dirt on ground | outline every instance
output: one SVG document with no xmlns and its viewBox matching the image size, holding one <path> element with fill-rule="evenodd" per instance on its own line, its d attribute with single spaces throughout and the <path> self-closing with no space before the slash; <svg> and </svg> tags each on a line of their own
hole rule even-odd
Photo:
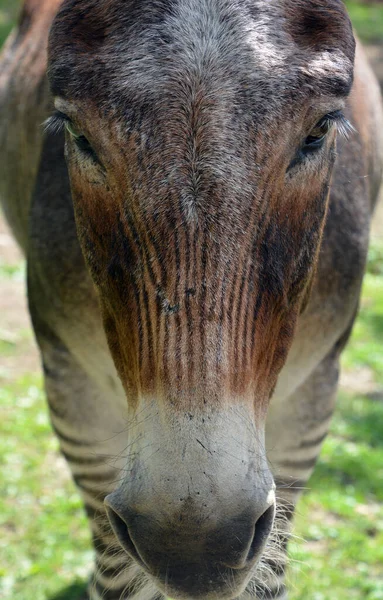
<svg viewBox="0 0 383 600">
<path fill-rule="evenodd" d="M 0 277 L 0 342 L 6 350 L 9 346 L 9 352 L 5 351 L 0 354 L 0 381 L 13 381 L 25 373 L 36 372 L 40 367 L 37 349 L 33 335 L 27 305 L 25 279 L 23 272 L 19 267 L 23 257 L 3 218 L 0 215 L 0 266 L 6 266 L 10 272 L 13 267 L 17 270 L 15 275 L 7 275 Z"/>
</svg>

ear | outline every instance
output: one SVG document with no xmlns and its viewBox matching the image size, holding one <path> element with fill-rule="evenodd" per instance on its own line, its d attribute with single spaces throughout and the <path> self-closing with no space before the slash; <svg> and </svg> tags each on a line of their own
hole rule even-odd
<svg viewBox="0 0 383 600">
<path fill-rule="evenodd" d="M 294 40 L 302 49 L 320 51 L 338 48 L 353 62 L 355 51 L 355 42 L 351 23 L 347 12 L 342 0 L 287 0 L 285 9 L 289 32 Z"/>
</svg>

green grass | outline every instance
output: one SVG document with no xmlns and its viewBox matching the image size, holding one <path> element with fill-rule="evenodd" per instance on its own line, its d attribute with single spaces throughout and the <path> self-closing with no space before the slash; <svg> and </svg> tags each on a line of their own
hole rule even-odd
<svg viewBox="0 0 383 600">
<path fill-rule="evenodd" d="M 360 37 L 365 42 L 381 42 L 383 39 L 383 5 L 380 3 L 371 3 L 370 5 L 358 2 L 354 0 L 346 0 L 345 3 L 348 9 L 352 22 Z"/>
<path fill-rule="evenodd" d="M 17 16 L 19 9 L 20 3 L 15 0 L 0 0 L 0 46 L 2 45 L 11 29 L 12 26 Z"/>
<path fill-rule="evenodd" d="M 8 264 L 0 258 L 0 278 L 5 279 L 14 279 L 21 280 L 25 279 L 25 267 L 24 263 L 16 264 Z"/>
<path fill-rule="evenodd" d="M 73 593 L 77 586 L 81 590 L 91 562 L 90 540 L 86 520 L 78 493 L 69 477 L 65 463 L 59 454 L 57 440 L 52 434 L 41 384 L 41 376 L 27 375 L 17 382 L 2 385 L 0 393 L 0 418 L 1 426 L 0 453 L 2 466 L 0 472 L 0 570 L 0 597 L 5 600 L 43 600 L 56 597 L 59 591 L 73 585 L 66 600 L 74 600 Z"/>
</svg>

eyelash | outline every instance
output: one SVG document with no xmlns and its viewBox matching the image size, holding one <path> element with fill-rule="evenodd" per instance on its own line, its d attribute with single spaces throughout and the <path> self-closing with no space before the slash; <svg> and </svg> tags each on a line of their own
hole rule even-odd
<svg viewBox="0 0 383 600">
<path fill-rule="evenodd" d="M 336 111 L 327 115 L 323 119 L 331 123 L 336 125 L 338 133 L 343 137 L 347 139 L 351 133 L 355 131 L 355 129 L 348 119 L 344 115 L 342 111 Z M 56 134 L 56 135 L 64 131 L 65 127 L 65 123 L 71 120 L 63 113 L 59 111 L 55 111 L 55 113 L 44 122 L 44 129 L 46 133 Z"/>
<path fill-rule="evenodd" d="M 342 137 L 347 140 L 350 134 L 354 132 L 355 128 L 345 116 L 341 110 L 326 114 L 318 123 L 317 127 L 329 125 L 329 130 L 332 125 L 336 127 L 338 134 Z M 59 111 L 56 111 L 45 123 L 45 132 L 49 134 L 57 135 L 65 130 L 65 124 L 71 121 L 65 114 Z M 307 156 L 308 154 L 319 150 L 323 146 L 326 135 L 324 133 L 322 144 L 319 142 L 317 145 L 313 144 L 310 146 L 302 146 L 288 168 L 288 171 Z M 82 147 L 81 139 L 76 140 L 77 145 L 81 151 L 87 154 L 95 162 L 101 164 L 94 151 L 85 137 L 86 146 Z"/>
<path fill-rule="evenodd" d="M 345 116 L 341 110 L 328 114 L 322 119 L 322 123 L 334 124 L 336 126 L 338 134 L 347 140 L 350 134 L 356 131 L 355 129 L 349 120 Z"/>
<path fill-rule="evenodd" d="M 57 135 L 65 130 L 65 123 L 70 122 L 70 119 L 63 113 L 59 111 L 55 111 L 44 123 L 44 129 L 45 133 L 50 134 Z"/>
</svg>

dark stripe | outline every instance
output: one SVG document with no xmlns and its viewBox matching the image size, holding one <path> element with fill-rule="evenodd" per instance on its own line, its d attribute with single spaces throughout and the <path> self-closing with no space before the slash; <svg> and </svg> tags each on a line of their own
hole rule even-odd
<svg viewBox="0 0 383 600">
<path fill-rule="evenodd" d="M 107 589 L 97 581 L 92 584 L 93 590 L 94 588 L 103 600 L 116 600 L 117 598 L 121 598 L 121 600 L 125 600 L 129 595 L 129 586 L 123 585 L 125 586 L 120 586 L 116 588 Z"/>
<path fill-rule="evenodd" d="M 256 309 L 252 311 L 248 310 L 250 302 L 254 302 L 254 287 L 253 283 L 254 275 L 254 271 L 257 263 L 255 249 L 261 236 L 263 226 L 267 213 L 268 204 L 265 200 L 269 182 L 273 178 L 273 174 L 270 175 L 264 183 L 261 191 L 258 207 L 258 211 L 254 211 L 254 198 L 250 194 L 248 211 L 246 215 L 246 220 L 247 226 L 243 233 L 245 239 L 253 239 L 250 261 L 244 260 L 244 268 L 241 275 L 241 280 L 247 281 L 248 289 L 246 296 L 246 304 L 243 311 L 239 312 L 236 320 L 237 326 L 237 335 L 234 344 L 236 350 L 239 344 L 239 322 L 241 314 L 244 314 L 243 330 L 241 343 L 242 349 L 242 369 L 246 370 L 253 354 L 255 331 L 256 318 L 261 305 L 263 289 L 256 290 Z M 250 346 L 248 345 L 247 340 L 248 322 L 250 318 L 252 322 Z M 241 370 L 237 367 L 234 371 L 234 385 L 237 385 Z M 243 290 L 240 289 L 239 305 L 242 301 L 242 294 Z M 257 155 L 253 157 L 254 165 L 259 160 Z M 238 360 L 238 350 L 235 351 L 234 361 Z M 259 167 L 263 167 L 266 162 L 261 162 Z"/>
<path fill-rule="evenodd" d="M 142 288 L 143 300 L 145 312 L 145 323 L 147 340 L 148 360 L 150 369 L 155 373 L 155 361 L 153 343 L 154 336 L 153 335 L 153 326 L 151 317 L 150 312 L 148 292 L 147 293 L 144 277 L 142 283 Z M 140 361 L 140 367 L 142 364 L 142 357 Z"/>
<path fill-rule="evenodd" d="M 60 450 L 64 458 L 72 465 L 79 465 L 90 466 L 108 464 L 106 461 L 106 457 L 102 455 L 96 455 L 93 453 L 87 457 L 80 457 L 64 450 Z"/>
<path fill-rule="evenodd" d="M 252 284 L 252 278 L 254 273 L 255 263 L 253 259 L 254 253 L 251 252 L 249 261 L 247 255 L 242 256 L 243 268 L 241 272 L 237 271 L 233 286 L 234 291 L 237 279 L 240 278 L 239 296 L 237 300 L 236 315 L 234 322 L 235 326 L 235 334 L 233 335 L 234 351 L 234 385 L 237 386 L 238 378 L 241 374 L 242 369 L 246 369 L 248 365 L 247 356 L 247 338 L 246 333 L 249 314 L 249 303 L 253 297 L 254 287 Z M 261 196 L 259 204 L 259 212 L 254 211 L 253 198 L 251 194 L 248 210 L 246 214 L 246 221 L 247 226 L 243 233 L 244 239 L 253 238 L 252 249 L 258 238 L 258 234 L 264 218 L 264 213 L 261 212 L 264 206 L 265 193 L 266 187 L 264 187 Z M 247 286 L 246 305 L 241 311 L 242 300 L 246 282 Z M 242 336 L 240 329 L 240 321 L 242 316 L 244 317 Z M 239 349 L 241 339 L 241 353 L 242 363 L 239 362 Z M 251 218 L 253 211 L 256 216 L 256 221 L 252 220 Z"/>
<path fill-rule="evenodd" d="M 110 471 L 105 475 L 105 473 L 90 473 L 86 472 L 82 473 L 77 473 L 74 477 L 75 481 L 82 480 L 88 482 L 93 482 L 98 484 L 101 483 L 109 484 L 112 483 L 118 483 L 120 480 L 115 479 L 111 476 Z"/>
<path fill-rule="evenodd" d="M 63 373 L 62 370 L 53 368 L 48 366 L 44 359 L 42 365 L 43 366 L 43 370 L 45 378 L 49 378 L 53 381 L 61 381 L 63 377 Z M 55 408 L 51 406 L 52 412 L 56 412 Z"/>
<path fill-rule="evenodd" d="M 239 271 L 234 264 L 234 276 L 230 283 L 231 290 L 227 307 L 228 323 L 229 334 L 231 343 L 233 344 L 232 348 L 233 352 L 233 363 L 234 361 L 233 370 L 233 381 L 234 387 L 236 387 L 238 379 L 242 374 L 239 374 L 236 366 L 234 366 L 238 364 L 238 348 L 235 342 L 235 332 L 234 328 L 235 322 L 235 317 L 234 310 L 236 294 L 236 283 L 238 279 L 239 275 Z"/>
<path fill-rule="evenodd" d="M 126 556 L 126 562 L 122 563 L 122 564 L 115 568 L 111 567 L 105 567 L 96 559 L 96 569 L 95 578 L 97 581 L 97 576 L 102 576 L 103 578 L 112 580 L 118 576 L 122 572 L 126 569 L 128 560 L 128 556 Z M 128 586 L 131 588 L 131 585 Z"/>
<path fill-rule="evenodd" d="M 167 275 L 165 262 L 161 258 L 161 249 L 155 237 L 150 232 L 152 228 L 149 225 L 150 221 L 152 220 L 147 212 L 143 203 L 139 203 L 139 215 L 134 210 L 135 204 L 133 201 L 132 206 L 133 218 L 136 220 L 138 227 L 142 226 L 142 236 L 148 244 L 142 243 L 138 249 L 141 256 L 141 260 L 148 272 L 150 280 L 153 286 L 156 297 L 155 302 L 157 323 L 155 328 L 151 323 L 151 333 L 156 330 L 159 333 L 162 309 L 161 303 L 158 297 L 158 291 L 166 287 Z M 153 249 L 157 259 L 156 263 L 160 269 L 159 278 L 154 272 L 148 247 Z M 154 357 L 153 336 L 149 334 L 148 340 L 151 356 Z M 155 359 L 153 358 L 153 369 L 156 373 L 157 367 Z M 148 312 L 148 317 L 147 324 L 150 319 L 149 309 Z M 133 226 L 135 226 L 132 220 L 131 221 Z M 142 365 L 142 361 L 140 361 L 140 366 Z M 159 354 L 157 349 L 156 354 Z"/>
<path fill-rule="evenodd" d="M 221 294 L 220 304 L 219 321 L 219 325 L 222 331 L 225 318 L 225 309 L 226 293 L 228 281 L 228 275 L 230 271 L 230 267 L 231 261 L 226 261 L 227 263 L 225 267 L 223 276 Z M 221 370 L 220 368 L 222 348 L 222 334 L 219 337 L 219 347 L 216 358 L 216 366 L 217 374 L 219 375 Z"/>
<path fill-rule="evenodd" d="M 288 461 L 290 460 L 280 462 L 279 465 L 285 468 L 290 468 L 295 469 L 293 468 L 302 469 L 310 469 L 315 466 L 316 462 L 317 462 L 318 456 L 315 457 L 310 459 L 309 459 L 297 461 Z"/>
<path fill-rule="evenodd" d="M 162 351 L 163 369 L 164 378 L 165 382 L 169 382 L 169 334 L 169 319 L 165 317 L 164 322 L 164 326 L 165 330 L 164 335 L 164 342 Z"/>
<path fill-rule="evenodd" d="M 332 408 L 323 415 L 321 415 L 316 424 L 319 425 L 329 420 L 333 417 L 334 411 L 334 409 Z"/>
<path fill-rule="evenodd" d="M 89 520 L 94 521 L 100 526 L 101 526 L 103 520 L 108 526 L 108 529 L 111 534 L 112 530 L 105 512 L 104 507 L 96 508 L 92 506 L 85 502 L 84 507 Z"/>
<path fill-rule="evenodd" d="M 311 440 L 303 441 L 300 445 L 301 448 L 310 448 L 316 446 L 320 444 L 324 441 L 328 434 L 327 430 L 325 433 L 318 437 L 313 440 Z"/>
<path fill-rule="evenodd" d="M 93 538 L 104 539 L 110 539 L 115 545 L 116 541 L 115 535 L 112 530 L 106 514 L 100 510 L 96 511 L 92 511 L 86 510 L 89 518 L 89 513 L 95 515 L 91 518 L 92 522 L 92 530 Z"/>
<path fill-rule="evenodd" d="M 193 334 L 192 303 L 195 305 L 195 298 L 197 291 L 195 282 L 193 278 L 193 272 L 195 274 L 196 252 L 198 231 L 198 227 L 195 226 L 192 242 L 187 231 L 186 240 L 187 283 L 186 298 L 187 337 L 188 362 L 187 373 L 188 381 L 189 385 L 192 385 L 193 379 L 195 359 L 193 348 L 194 343 Z M 192 254 L 190 251 L 190 244 L 192 243 Z"/>
<path fill-rule="evenodd" d="M 261 308 L 265 291 L 266 282 L 262 280 L 262 272 L 258 272 L 258 286 L 255 305 L 253 311 L 252 318 L 251 341 L 250 339 L 251 356 L 253 357 L 255 347 L 256 335 L 256 325 L 260 308 Z M 268 212 L 265 210 L 262 216 L 257 232 L 257 238 L 253 246 L 254 254 L 252 254 L 252 260 L 256 265 L 258 257 L 256 251 L 267 242 L 267 238 L 269 234 L 270 229 L 268 226 Z M 268 180 L 265 185 L 265 189 L 266 191 Z M 262 200 L 264 199 L 264 194 Z"/>
<path fill-rule="evenodd" d="M 237 309 L 235 322 L 236 326 L 236 335 L 234 338 L 234 347 L 238 348 L 241 340 L 242 362 L 241 366 L 245 371 L 248 367 L 247 337 L 246 335 L 247 323 L 249 315 L 248 308 L 249 302 L 253 295 L 252 279 L 251 275 L 254 271 L 254 263 L 252 259 L 252 252 L 249 259 L 246 252 L 245 256 L 242 256 L 243 268 L 241 275 L 241 282 L 239 292 L 239 297 L 237 303 Z M 260 214 L 254 210 L 254 199 L 253 194 L 250 194 L 248 207 L 245 216 L 246 227 L 242 234 L 244 239 L 255 240 L 259 229 L 259 218 Z M 240 370 L 238 362 L 234 369 L 235 377 L 234 382 L 236 387 L 240 374 Z M 241 311 L 242 300 L 246 282 L 247 286 L 246 303 L 245 307 Z M 264 194 L 263 190 L 259 204 L 260 211 L 263 206 Z M 243 317 L 243 330 L 241 335 L 239 324 L 242 315 Z M 257 156 L 254 156 L 255 165 L 257 160 Z M 251 219 L 252 216 L 256 218 L 256 221 Z M 238 351 L 236 356 L 239 357 Z M 243 246 L 246 248 L 246 244 Z"/>
<path fill-rule="evenodd" d="M 153 271 L 148 251 L 146 245 L 141 238 L 140 234 L 132 217 L 129 210 L 124 211 L 125 222 L 129 229 L 131 236 L 133 236 L 133 240 L 140 256 L 142 263 L 146 265 L 150 279 L 155 288 L 157 284 L 157 279 Z M 147 223 L 147 216 L 144 212 L 143 217 L 144 223 Z M 134 201 L 130 205 L 131 211 L 134 207 Z M 137 218 L 137 214 L 136 216 L 133 211 L 133 217 Z M 154 250 L 157 250 L 156 246 Z M 152 243 L 154 241 L 151 239 Z M 158 257 L 158 251 L 157 254 Z"/>
<path fill-rule="evenodd" d="M 142 364 L 143 357 L 142 338 L 142 321 L 140 307 L 140 291 L 133 273 L 131 274 L 130 281 L 136 306 L 136 311 L 138 331 L 138 340 L 139 364 Z M 124 215 L 128 229 L 130 234 L 130 238 L 133 238 L 133 243 L 138 250 L 142 262 L 143 259 L 140 240 L 138 233 L 134 226 L 134 224 L 127 211 Z M 124 224 L 121 220 L 118 223 L 119 236 L 124 240 L 126 236 Z M 123 245 L 124 251 L 126 247 L 126 242 Z M 128 262 L 126 255 L 124 261 Z"/>
<path fill-rule="evenodd" d="M 169 310 L 165 310 L 165 334 L 164 347 L 162 351 L 164 363 L 164 369 L 165 381 L 169 382 L 170 373 L 174 374 L 174 370 L 179 368 L 180 363 L 177 361 L 175 365 L 172 364 L 171 360 L 179 347 L 179 327 L 180 323 L 178 311 L 175 311 L 176 319 L 176 327 L 174 343 L 175 343 L 175 351 L 171 348 L 170 339 L 170 321 L 172 313 L 172 304 L 176 305 L 179 303 L 179 271 L 180 267 L 179 240 L 177 230 L 177 224 L 175 215 L 172 215 L 169 221 L 169 226 L 172 233 L 175 252 L 176 270 L 176 279 L 174 292 L 175 296 L 173 304 L 170 297 L 172 292 L 172 291 L 168 289 L 161 300 L 162 303 L 166 302 L 169 306 Z"/>
<path fill-rule="evenodd" d="M 223 384 L 222 377 L 221 363 L 222 361 L 222 331 L 221 314 L 216 310 L 219 305 L 219 294 L 223 295 L 223 288 L 225 284 L 225 280 L 221 279 L 221 291 L 219 291 L 218 284 L 216 290 L 212 287 L 210 290 L 210 301 L 207 313 L 208 314 L 207 318 L 209 322 L 213 322 L 217 325 L 218 329 L 215 344 L 215 352 L 214 369 L 217 376 L 217 381 Z M 220 261 L 222 250 L 222 246 L 214 236 L 214 242 L 213 249 L 210 255 L 210 267 L 213 278 L 219 272 L 220 266 Z M 218 312 L 218 322 L 216 316 Z"/>
<path fill-rule="evenodd" d="M 243 359 L 244 352 L 243 351 L 245 343 L 245 336 L 242 332 L 242 337 L 241 334 L 240 327 L 241 317 L 243 317 L 243 310 L 241 310 L 244 288 L 245 290 L 245 283 L 248 282 L 248 261 L 245 261 L 245 267 L 243 270 L 238 293 L 234 322 L 233 342 L 234 344 L 234 369 L 235 385 L 237 387 L 238 377 L 242 375 L 240 367 L 241 363 L 240 359 Z"/>
<path fill-rule="evenodd" d="M 258 300 L 259 294 L 259 289 L 257 293 L 255 305 L 255 309 L 250 310 L 250 303 L 254 303 L 254 292 L 255 294 L 254 278 L 257 261 L 256 260 L 256 252 L 258 241 L 258 233 L 262 228 L 266 212 L 262 213 L 257 229 L 257 231 L 253 235 L 253 239 L 250 256 L 250 265 L 248 275 L 248 291 L 246 304 L 244 309 L 246 317 L 244 328 L 244 335 L 246 347 L 251 348 L 251 352 L 246 354 L 250 354 L 249 359 L 251 362 L 253 350 L 253 338 L 255 334 L 255 324 L 261 302 Z M 250 345 L 248 345 L 248 331 L 251 331 Z M 251 320 L 251 328 L 249 328 L 249 320 Z"/>
<path fill-rule="evenodd" d="M 94 444 L 90 444 L 90 443 L 85 441 L 72 438 L 71 437 L 67 435 L 62 433 L 52 421 L 52 428 L 56 434 L 59 438 L 61 440 L 65 442 L 74 446 L 81 447 L 85 447 L 90 446 L 94 447 Z M 49 407 L 50 409 L 51 411 L 51 407 Z"/>
<path fill-rule="evenodd" d="M 101 559 L 104 557 L 116 558 L 116 556 L 120 551 L 117 540 L 115 542 L 112 546 L 110 543 L 105 543 L 104 539 L 101 538 L 93 534 L 93 543 L 95 551 L 100 555 Z M 128 563 L 128 557 L 126 557 Z"/>
<path fill-rule="evenodd" d="M 175 256 L 175 261 L 176 275 L 173 304 L 175 311 L 175 341 L 176 355 L 178 349 L 182 347 L 182 339 L 181 320 L 180 313 L 177 309 L 183 299 L 180 298 L 180 275 L 181 265 L 180 246 L 180 242 L 176 219 L 174 222 L 174 234 Z M 175 368 L 178 372 L 178 377 L 182 377 L 182 368 L 183 362 L 177 360 L 176 363 Z M 180 218 L 178 222 L 183 223 L 182 212 L 179 213 Z M 179 207 L 178 201 L 176 204 Z"/>
<path fill-rule="evenodd" d="M 206 298 L 207 290 L 206 273 L 207 267 L 208 241 L 209 235 L 207 222 L 205 222 L 203 227 L 202 244 L 201 242 L 202 250 L 201 260 L 202 270 L 200 284 L 201 288 L 200 297 L 200 316 L 199 325 L 201 345 L 201 356 L 202 362 L 200 365 L 200 375 L 202 383 L 206 383 L 207 375 L 206 346 L 206 335 L 205 322 L 207 317 L 206 312 Z"/>
</svg>

